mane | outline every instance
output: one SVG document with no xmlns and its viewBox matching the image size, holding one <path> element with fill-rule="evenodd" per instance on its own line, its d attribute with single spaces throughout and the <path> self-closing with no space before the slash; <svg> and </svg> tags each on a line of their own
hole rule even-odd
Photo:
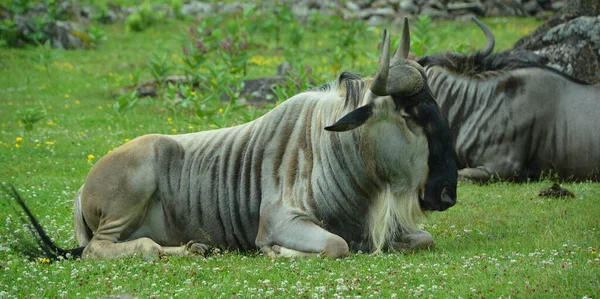
<svg viewBox="0 0 600 299">
<path fill-rule="evenodd" d="M 456 74 L 475 78 L 479 79 L 486 78 L 501 74 L 508 71 L 527 68 L 537 68 L 549 71 L 559 75 L 573 82 L 580 84 L 587 85 L 592 84 L 573 77 L 565 73 L 545 65 L 549 62 L 546 57 L 540 56 L 530 51 L 516 50 L 507 50 L 486 56 L 480 51 L 470 54 L 451 53 L 451 52 L 435 54 L 428 56 L 417 57 L 416 61 L 424 67 L 433 66 L 439 66 L 447 70 Z"/>
<path fill-rule="evenodd" d="M 341 73 L 336 81 L 326 83 L 320 87 L 319 87 L 311 91 L 330 91 L 335 90 L 340 96 L 344 97 L 345 102 L 343 107 L 357 108 L 360 104 L 365 92 L 371 81 L 366 79 L 359 74 L 347 71 Z"/>
</svg>

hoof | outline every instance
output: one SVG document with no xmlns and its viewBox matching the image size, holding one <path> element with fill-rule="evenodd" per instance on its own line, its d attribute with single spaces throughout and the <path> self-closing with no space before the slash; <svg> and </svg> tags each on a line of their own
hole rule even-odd
<svg viewBox="0 0 600 299">
<path fill-rule="evenodd" d="M 191 241 L 186 244 L 186 248 L 187 250 L 190 254 L 204 256 L 210 252 L 210 249 L 207 245 L 193 241 Z"/>
</svg>

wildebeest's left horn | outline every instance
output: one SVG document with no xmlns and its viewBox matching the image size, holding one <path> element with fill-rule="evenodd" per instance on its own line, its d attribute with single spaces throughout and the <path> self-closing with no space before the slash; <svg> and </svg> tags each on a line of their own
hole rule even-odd
<svg viewBox="0 0 600 299">
<path fill-rule="evenodd" d="M 405 17 L 403 28 L 403 31 L 399 47 L 391 61 L 392 65 L 398 61 L 403 60 L 408 58 L 408 56 L 410 48 L 410 35 L 408 18 Z"/>
<path fill-rule="evenodd" d="M 391 94 L 405 96 L 409 96 L 421 91 L 425 84 L 422 74 L 424 71 L 420 65 L 413 61 L 407 60 L 410 47 L 410 38 L 409 23 L 407 18 L 405 18 L 402 36 L 401 38 L 400 45 L 391 62 L 390 68 L 390 72 L 388 80 L 390 83 L 387 88 L 388 94 Z"/>
<path fill-rule="evenodd" d="M 371 92 L 378 96 L 384 96 L 388 95 L 387 90 L 388 75 L 389 71 L 390 59 L 390 39 L 386 29 L 383 30 L 382 46 L 382 50 L 380 58 L 380 62 L 379 67 L 373 82 L 371 86 Z"/>
<path fill-rule="evenodd" d="M 495 45 L 495 39 L 492 32 L 491 31 L 486 25 L 473 16 L 472 18 L 475 23 L 481 28 L 484 33 L 486 37 L 487 42 L 485 47 L 484 49 L 480 51 L 483 55 L 485 57 L 492 53 Z"/>
</svg>

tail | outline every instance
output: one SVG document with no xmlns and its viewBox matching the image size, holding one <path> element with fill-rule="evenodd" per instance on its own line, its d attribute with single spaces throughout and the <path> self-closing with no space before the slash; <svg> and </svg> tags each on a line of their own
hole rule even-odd
<svg viewBox="0 0 600 299">
<path fill-rule="evenodd" d="M 92 237 L 92 232 L 90 228 L 86 224 L 82 213 L 81 200 L 81 196 L 83 185 L 78 191 L 75 197 L 74 202 L 73 212 L 74 220 L 74 226 L 76 239 L 77 239 L 80 246 L 85 247 L 90 241 Z"/>
<path fill-rule="evenodd" d="M 43 252 L 43 256 L 32 256 L 30 250 L 23 250 L 23 253 L 33 259 L 46 258 L 52 261 L 61 259 L 80 258 L 83 252 L 84 247 L 75 248 L 66 250 L 59 247 L 52 241 L 33 214 L 31 212 L 28 207 L 13 186 L 9 185 L 8 187 L 2 186 L 2 190 L 19 204 L 27 216 L 28 220 L 22 215 L 20 215 L 21 221 L 26 224 L 28 223 L 32 225 L 34 229 L 30 229 L 31 234 L 35 237 L 39 247 Z"/>
</svg>

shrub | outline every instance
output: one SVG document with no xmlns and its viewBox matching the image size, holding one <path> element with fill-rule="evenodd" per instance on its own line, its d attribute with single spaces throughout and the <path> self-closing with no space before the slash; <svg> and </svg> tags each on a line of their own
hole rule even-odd
<svg viewBox="0 0 600 299">
<path fill-rule="evenodd" d="M 145 30 L 147 26 L 144 22 L 140 13 L 138 12 L 134 12 L 127 17 L 126 22 L 127 30 L 131 31 L 140 32 Z"/>
<path fill-rule="evenodd" d="M 126 22 L 127 26 L 127 30 L 138 32 L 144 31 L 153 25 L 153 24 L 166 19 L 166 11 L 159 11 L 155 12 L 152 5 L 150 1 L 145 1 L 138 7 L 137 11 L 133 13 L 128 16 Z"/>
</svg>

